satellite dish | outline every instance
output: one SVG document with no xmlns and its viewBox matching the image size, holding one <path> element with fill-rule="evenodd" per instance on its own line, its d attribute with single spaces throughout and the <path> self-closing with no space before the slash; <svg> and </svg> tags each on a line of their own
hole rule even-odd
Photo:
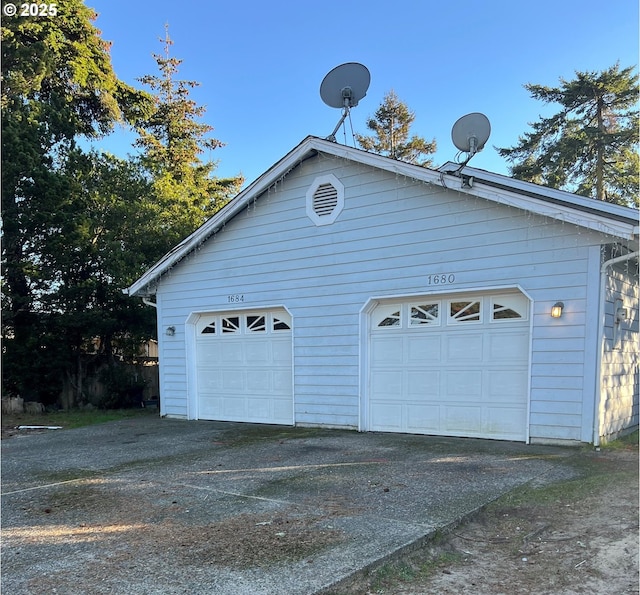
<svg viewBox="0 0 640 595">
<path fill-rule="evenodd" d="M 332 69 L 324 78 L 320 87 L 320 95 L 324 103 L 331 107 L 344 109 L 341 118 L 331 135 L 327 139 L 335 142 L 335 134 L 349 114 L 351 108 L 357 106 L 360 100 L 365 97 L 370 83 L 370 74 L 368 69 L 361 63 L 349 62 Z"/>
<path fill-rule="evenodd" d="M 482 150 L 490 135 L 491 129 L 490 123 L 488 119 L 484 114 L 475 112 L 465 115 L 456 121 L 451 131 L 452 140 L 457 149 L 463 152 L 469 153 L 469 157 L 467 161 L 477 153 Z"/>
<path fill-rule="evenodd" d="M 370 74 L 368 70 L 364 65 L 353 62 L 349 62 L 341 65 L 331 70 L 324 78 L 320 87 L 320 95 L 325 104 L 333 108 L 355 107 L 361 99 L 365 97 L 367 91 L 370 83 Z"/>
</svg>

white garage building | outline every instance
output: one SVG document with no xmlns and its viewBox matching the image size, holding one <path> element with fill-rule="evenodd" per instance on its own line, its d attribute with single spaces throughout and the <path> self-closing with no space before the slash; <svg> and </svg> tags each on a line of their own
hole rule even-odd
<svg viewBox="0 0 640 595">
<path fill-rule="evenodd" d="M 634 210 L 519 181 L 451 163 L 436 171 L 419 167 L 309 136 L 127 289 L 157 308 L 162 415 L 181 418 L 351 428 L 363 431 L 400 432 L 542 442 L 571 441 L 598 443 L 638 426 L 638 213 Z"/>
</svg>

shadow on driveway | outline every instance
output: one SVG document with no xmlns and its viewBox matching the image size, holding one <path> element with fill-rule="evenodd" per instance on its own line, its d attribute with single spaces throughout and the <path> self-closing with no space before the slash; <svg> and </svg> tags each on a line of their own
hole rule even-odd
<svg viewBox="0 0 640 595">
<path fill-rule="evenodd" d="M 501 495 L 529 481 L 544 482 L 570 477 L 573 471 L 562 463 L 575 449 L 492 441 L 212 422 L 138 418 L 89 427 L 13 438 L 2 442 L 2 589 L 13 595 L 52 592 L 71 594 L 117 593 L 138 594 L 312 594 L 334 587 L 355 573 L 423 544 L 438 530 L 446 530 Z"/>
</svg>

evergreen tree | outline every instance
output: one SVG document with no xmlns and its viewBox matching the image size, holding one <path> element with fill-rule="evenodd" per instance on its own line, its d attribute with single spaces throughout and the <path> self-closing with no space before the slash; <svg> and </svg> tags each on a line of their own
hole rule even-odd
<svg viewBox="0 0 640 595">
<path fill-rule="evenodd" d="M 74 256 L 74 238 L 79 228 L 74 219 L 79 213 L 73 198 L 73 179 L 69 177 L 69 164 L 75 160 L 77 136 L 95 138 L 110 131 L 117 121 L 131 121 L 144 114 L 147 97 L 119 81 L 112 69 L 108 46 L 92 23 L 97 15 L 80 0 L 59 0 L 57 16 L 33 18 L 4 18 L 2 26 L 2 214 L 3 218 L 2 259 L 4 274 L 2 297 L 4 350 L 3 357 L 3 388 L 7 394 L 18 394 L 26 399 L 54 400 L 66 370 L 75 368 L 75 344 L 70 343 L 70 328 L 63 325 L 60 315 L 67 311 L 68 304 L 62 294 L 69 286 L 63 270 L 73 270 L 67 261 Z"/>
<path fill-rule="evenodd" d="M 154 97 L 154 109 L 151 115 L 138 123 L 137 130 L 139 137 L 135 144 L 142 150 L 141 161 L 143 166 L 149 173 L 165 231 L 168 250 L 176 243 L 192 232 L 223 206 L 239 189 L 244 180 L 240 177 L 220 179 L 212 175 L 216 167 L 216 162 L 201 159 L 204 153 L 223 146 L 222 142 L 209 136 L 214 127 L 199 121 L 205 112 L 205 107 L 199 106 L 190 97 L 190 91 L 200 83 L 177 78 L 178 69 L 182 61 L 171 56 L 170 51 L 173 42 L 169 36 L 167 27 L 164 41 L 164 55 L 154 54 L 159 70 L 159 75 L 146 75 L 139 80 L 149 87 Z"/>
<path fill-rule="evenodd" d="M 91 377 L 106 369 L 110 369 L 110 377 L 124 379 L 126 372 L 120 366 L 121 361 L 129 362 L 136 357 L 143 342 L 155 336 L 155 316 L 137 300 L 124 295 L 121 291 L 151 265 L 164 247 L 162 236 L 154 226 L 156 214 L 146 174 L 135 162 L 93 152 L 87 154 L 77 150 L 68 155 L 63 170 L 67 200 L 59 206 L 59 231 L 49 237 L 41 264 L 43 275 L 49 281 L 39 294 L 39 311 L 42 322 L 42 344 L 50 355 L 55 354 L 58 363 L 57 376 L 63 383 L 54 397 L 68 407 L 89 400 L 98 405 L 105 405 L 91 389 Z M 107 395 L 112 405 L 125 405 L 127 395 Z"/>
<path fill-rule="evenodd" d="M 149 266 L 220 207 L 237 188 L 240 179 L 218 180 L 211 176 L 215 163 L 202 161 L 199 155 L 222 144 L 205 136 L 212 128 L 195 120 L 204 112 L 187 97 L 193 83 L 174 80 L 179 60 L 158 57 L 163 76 L 144 79 L 159 94 L 154 97 L 123 84 L 113 73 L 107 45 L 92 24 L 95 14 L 79 0 L 61 0 L 56 18 L 5 19 L 2 31 L 2 125 L 3 293 L 3 391 L 47 403 L 62 402 L 69 407 L 91 397 L 88 380 L 106 366 L 111 380 L 118 381 L 118 360 L 135 355 L 142 341 L 155 335 L 155 313 L 139 301 L 121 293 Z M 116 122 L 127 122 L 141 131 L 142 158 L 125 160 L 79 149 L 77 137 L 97 139 L 110 131 Z"/>
<path fill-rule="evenodd" d="M 414 135 L 409 138 L 410 128 L 415 119 L 415 115 L 397 96 L 392 89 L 385 96 L 374 116 L 367 120 L 367 128 L 376 134 L 370 136 L 356 135 L 357 142 L 363 149 L 399 160 L 427 167 L 432 166 L 432 159 L 422 157 L 436 152 L 436 140 L 429 141 Z"/>
<path fill-rule="evenodd" d="M 518 144 L 513 147 L 498 149 L 500 155 L 512 162 L 511 173 L 514 177 L 556 188 L 569 190 L 581 195 L 620 204 L 638 205 L 638 182 L 639 168 L 638 145 L 639 140 L 638 97 L 638 76 L 632 67 L 622 69 L 618 64 L 601 72 L 576 72 L 576 78 L 569 81 L 560 78 L 561 86 L 553 87 L 531 84 L 524 85 L 534 99 L 560 106 L 560 110 L 553 116 L 542 118 L 531 124 L 533 130 L 520 137 Z"/>
</svg>

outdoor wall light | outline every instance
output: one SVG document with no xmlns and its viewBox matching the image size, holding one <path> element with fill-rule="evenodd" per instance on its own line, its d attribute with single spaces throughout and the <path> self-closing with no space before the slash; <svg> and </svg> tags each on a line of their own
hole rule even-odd
<svg viewBox="0 0 640 595">
<path fill-rule="evenodd" d="M 552 306 L 551 311 L 551 317 L 554 318 L 560 318 L 564 307 L 564 303 L 562 302 L 557 302 Z"/>
<path fill-rule="evenodd" d="M 175 326 L 168 326 L 166 330 L 166 335 L 169 336 L 174 336 L 176 331 L 176 330 Z"/>
</svg>

